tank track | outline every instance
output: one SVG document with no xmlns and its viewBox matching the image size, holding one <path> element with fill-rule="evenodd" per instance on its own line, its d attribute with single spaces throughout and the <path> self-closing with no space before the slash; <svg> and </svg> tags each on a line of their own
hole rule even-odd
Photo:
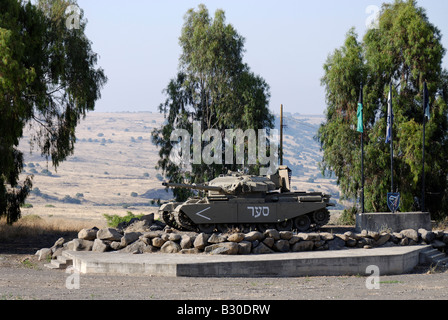
<svg viewBox="0 0 448 320">
<path fill-rule="evenodd" d="M 226 231 L 237 230 L 241 232 L 247 232 L 256 230 L 263 232 L 269 229 L 276 229 L 279 231 L 296 231 L 301 232 L 314 231 L 319 229 L 328 223 L 330 219 L 330 212 L 326 209 L 322 209 L 317 211 L 304 215 L 298 217 L 292 220 L 288 220 L 277 224 L 272 223 L 256 224 L 227 224 L 205 225 L 197 225 L 181 211 L 162 212 L 162 219 L 168 226 L 181 231 L 190 231 L 197 232 L 212 233 L 216 230 L 225 234 Z"/>
</svg>

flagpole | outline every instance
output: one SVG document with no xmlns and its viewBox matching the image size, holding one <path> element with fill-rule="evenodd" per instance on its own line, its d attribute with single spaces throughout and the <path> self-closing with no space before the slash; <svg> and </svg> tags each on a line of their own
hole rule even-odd
<svg viewBox="0 0 448 320">
<path fill-rule="evenodd" d="M 361 207 L 362 213 L 365 213 L 364 192 L 365 185 L 364 168 L 364 132 L 363 101 L 363 85 L 361 82 L 360 91 L 360 95 L 358 105 L 358 111 L 361 106 L 361 110 L 360 108 L 361 114 L 357 116 L 359 117 L 360 115 L 361 119 L 358 118 L 358 130 L 361 134 Z"/>
<path fill-rule="evenodd" d="M 427 90 L 427 85 L 425 80 L 424 84 L 423 101 L 423 136 L 422 167 L 422 195 L 421 208 L 422 212 L 426 212 L 425 199 L 425 135 L 426 115 L 426 111 L 427 105 L 429 102 L 427 99 L 428 95 Z"/>
<path fill-rule="evenodd" d="M 365 213 L 364 198 L 364 184 L 365 180 L 364 173 L 364 143 L 363 139 L 364 133 L 361 133 L 361 153 L 362 151 L 361 158 L 361 172 L 362 178 L 361 176 L 362 182 L 362 187 L 361 185 L 362 190 L 361 197 L 362 213 Z"/>
<path fill-rule="evenodd" d="M 391 137 L 390 146 L 391 164 L 391 193 L 395 192 L 394 191 L 393 171 L 393 120 L 392 99 L 392 83 L 390 83 L 390 94 L 391 100 L 390 98 L 391 117 L 391 128 L 390 133 Z"/>
</svg>

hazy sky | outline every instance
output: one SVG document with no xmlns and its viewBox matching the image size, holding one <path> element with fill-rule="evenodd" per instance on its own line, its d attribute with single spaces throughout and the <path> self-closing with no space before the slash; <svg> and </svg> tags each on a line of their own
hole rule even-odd
<svg viewBox="0 0 448 320">
<path fill-rule="evenodd" d="M 88 22 L 86 34 L 93 43 L 93 50 L 100 55 L 99 65 L 104 68 L 109 80 L 102 92 L 102 99 L 97 102 L 96 111 L 105 112 L 128 111 L 156 111 L 159 104 L 165 100 L 162 91 L 177 73 L 180 50 L 178 41 L 183 23 L 183 18 L 188 9 L 197 8 L 199 3 L 205 3 L 212 18 L 216 9 L 224 9 L 227 19 L 246 40 L 244 60 L 253 72 L 263 77 L 271 87 L 270 109 L 277 114 L 282 103 L 286 112 L 306 114 L 322 114 L 326 108 L 324 90 L 320 83 L 323 72 L 322 67 L 328 55 L 343 44 L 346 32 L 353 26 L 361 39 L 366 31 L 366 21 L 372 20 L 373 12 L 368 10 L 369 6 L 380 7 L 384 1 L 372 0 L 320 0 L 310 1 L 296 0 L 292 1 L 228 0 L 132 0 L 128 1 L 108 0 L 78 0 L 79 6 L 83 9 Z M 448 49 L 448 0 L 419 0 L 418 4 L 426 9 L 430 21 L 440 29 L 443 35 L 443 46 Z M 445 57 L 443 67 L 448 69 L 448 58 Z"/>
</svg>

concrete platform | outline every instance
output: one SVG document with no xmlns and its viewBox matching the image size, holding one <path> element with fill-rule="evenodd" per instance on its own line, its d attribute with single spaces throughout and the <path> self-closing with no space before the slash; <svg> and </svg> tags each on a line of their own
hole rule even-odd
<svg viewBox="0 0 448 320">
<path fill-rule="evenodd" d="M 166 254 L 157 253 L 136 255 L 116 252 L 106 253 L 82 252 L 65 251 L 63 255 L 67 258 L 73 260 L 73 267 L 81 273 L 86 274 L 99 273 L 145 275 L 179 277 L 284 277 L 366 275 L 366 268 L 371 265 L 378 265 L 381 275 L 390 275 L 408 273 L 420 263 L 420 254 L 432 247 L 430 246 L 410 246 L 408 247 L 397 247 L 366 249 L 349 249 L 337 251 L 327 251 L 271 254 L 263 255 L 221 256 L 201 254 L 196 255 Z"/>
<path fill-rule="evenodd" d="M 401 212 L 393 213 L 387 212 L 389 213 L 364 213 L 356 215 L 356 231 L 359 232 L 363 230 L 372 231 L 376 232 L 387 229 L 393 232 L 399 232 L 406 229 L 412 229 L 417 230 L 421 228 L 427 230 L 432 230 L 430 213 L 418 212 Z"/>
</svg>

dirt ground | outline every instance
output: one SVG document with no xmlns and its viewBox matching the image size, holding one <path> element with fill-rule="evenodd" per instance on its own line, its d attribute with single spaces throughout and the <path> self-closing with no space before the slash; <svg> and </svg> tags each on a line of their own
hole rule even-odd
<svg viewBox="0 0 448 320">
<path fill-rule="evenodd" d="M 368 275 L 340 277 L 263 278 L 186 278 L 114 275 L 79 275 L 79 288 L 70 288 L 70 284 L 75 274 L 69 271 L 47 269 L 44 265 L 47 261 L 38 261 L 34 254 L 38 249 L 51 246 L 61 233 L 53 236 L 23 239 L 0 243 L 0 300 L 175 300 L 179 302 L 189 300 L 251 300 L 256 301 L 287 300 L 448 300 L 448 271 L 433 270 L 429 267 L 418 267 L 410 274 L 390 276 L 380 276 L 379 289 L 367 289 Z"/>
</svg>

